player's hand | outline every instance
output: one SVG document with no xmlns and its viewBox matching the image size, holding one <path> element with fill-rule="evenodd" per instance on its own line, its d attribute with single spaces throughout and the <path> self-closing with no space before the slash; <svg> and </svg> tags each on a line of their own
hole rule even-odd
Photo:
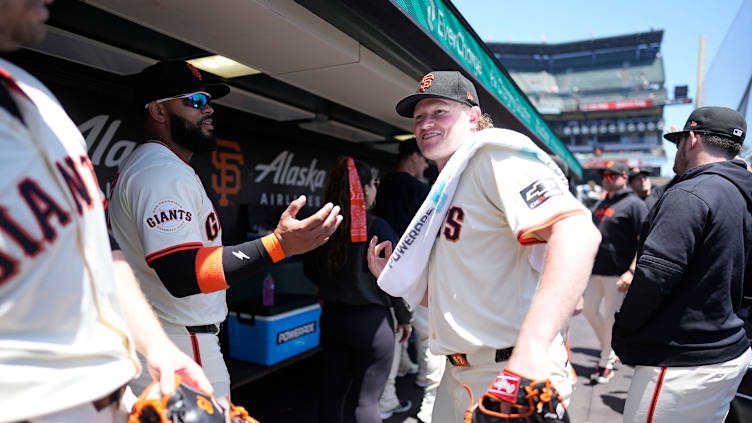
<svg viewBox="0 0 752 423">
<path fill-rule="evenodd" d="M 153 379 L 159 381 L 161 389 L 163 395 L 170 393 L 175 387 L 175 373 L 179 374 L 184 383 L 212 395 L 214 391 L 203 370 L 196 362 L 181 351 L 173 344 L 168 341 L 153 345 L 148 348 L 145 356 L 148 370 Z"/>
<path fill-rule="evenodd" d="M 288 208 L 284 211 L 274 232 L 278 239 L 286 256 L 300 254 L 310 251 L 327 242 L 329 238 L 334 232 L 342 221 L 343 217 L 339 213 L 341 208 L 328 203 L 317 212 L 308 218 L 301 220 L 296 219 L 297 214 L 307 201 L 304 195 L 291 202 Z"/>
<path fill-rule="evenodd" d="M 626 293 L 631 285 L 634 275 L 629 271 L 622 274 L 617 282 L 617 288 L 619 292 Z"/>
<path fill-rule="evenodd" d="M 398 333 L 402 330 L 402 334 L 401 337 L 399 341 L 401 343 L 405 343 L 409 338 L 412 331 L 412 326 L 409 324 L 399 324 L 397 328 L 396 329 L 396 333 Z"/>
<path fill-rule="evenodd" d="M 378 244 L 378 237 L 374 236 L 369 243 L 367 255 L 368 267 L 372 274 L 377 278 L 379 277 L 386 265 L 392 252 L 392 244 L 388 240 Z M 384 251 L 384 257 L 381 257 L 381 252 Z"/>
</svg>

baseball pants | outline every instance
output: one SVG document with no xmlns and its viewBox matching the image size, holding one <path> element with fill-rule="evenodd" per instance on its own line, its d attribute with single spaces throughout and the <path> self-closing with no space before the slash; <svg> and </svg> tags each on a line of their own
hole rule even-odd
<svg viewBox="0 0 752 423">
<path fill-rule="evenodd" d="M 27 423 L 78 423 L 82 422 L 93 423 L 125 423 L 128 419 L 128 412 L 118 406 L 114 403 L 100 410 L 96 409 L 92 402 L 87 403 L 73 407 L 50 414 L 32 419 L 27 421 Z"/>
<path fill-rule="evenodd" d="M 204 333 L 190 334 L 185 327 L 159 320 L 168 337 L 180 350 L 193 359 L 201 366 L 213 388 L 216 400 L 224 407 L 229 406 L 226 396 L 230 396 L 230 377 L 220 349 L 218 334 Z M 139 352 L 138 356 L 143 370 L 140 375 L 128 384 L 136 396 L 140 395 L 153 381 L 148 371 L 144 357 Z"/>
<path fill-rule="evenodd" d="M 463 384 L 468 385 L 472 390 L 475 403 L 487 391 L 496 377 L 507 365 L 508 361 L 495 362 L 496 349 L 482 348 L 476 352 L 467 354 L 467 361 L 470 367 L 458 367 L 447 362 L 444 374 L 439 385 L 433 410 L 432 423 L 454 423 L 464 421 L 464 413 L 470 405 L 470 397 Z M 568 359 L 564 341 L 558 333 L 549 350 L 551 374 L 549 378 L 564 400 L 565 406 L 569 404 L 573 387 L 573 377 Z"/>
<path fill-rule="evenodd" d="M 598 338 L 602 348 L 598 366 L 611 369 L 615 360 L 615 355 L 611 347 L 612 330 L 615 319 L 615 313 L 620 306 L 623 300 L 624 294 L 618 291 L 617 284 L 620 276 L 592 275 L 584 293 L 584 306 L 583 313 L 595 332 Z M 604 303 L 605 315 L 600 315 L 600 307 L 602 301 Z"/>
<path fill-rule="evenodd" d="M 630 423 L 698 423 L 723 422 L 728 412 L 730 403 L 752 359 L 752 351 L 748 349 L 742 355 L 732 360 L 718 364 L 690 367 L 668 367 L 636 366 L 624 410 L 624 423 Z"/>
<path fill-rule="evenodd" d="M 407 354 L 407 350 L 403 350 L 403 345 L 407 346 L 407 342 L 401 344 L 399 341 L 402 335 L 401 331 L 395 334 L 394 345 L 394 354 L 388 378 L 385 386 L 379 400 L 379 411 L 383 413 L 393 410 L 400 406 L 400 400 L 397 395 L 395 383 L 401 361 L 402 354 Z M 393 309 L 390 309 L 391 314 L 394 322 L 396 328 L 398 324 Z"/>
</svg>

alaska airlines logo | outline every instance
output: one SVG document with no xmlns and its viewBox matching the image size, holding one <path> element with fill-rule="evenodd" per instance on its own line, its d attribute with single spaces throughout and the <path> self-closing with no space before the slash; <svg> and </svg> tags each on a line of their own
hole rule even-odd
<svg viewBox="0 0 752 423">
<path fill-rule="evenodd" d="M 228 200 L 228 195 L 236 195 L 240 192 L 242 185 L 242 181 L 240 168 L 244 163 L 244 159 L 238 142 L 219 139 L 217 139 L 218 149 L 212 153 L 212 162 L 217 171 L 211 177 L 211 183 L 214 190 L 219 196 L 219 206 L 228 206 L 232 203 Z"/>
<path fill-rule="evenodd" d="M 111 115 L 98 115 L 78 125 L 78 130 L 84 135 L 88 151 L 93 165 L 98 166 L 102 165 L 109 167 L 117 168 L 123 159 L 125 159 L 136 147 L 137 143 L 133 141 L 125 140 L 112 141 L 122 122 L 121 120 L 114 120 L 108 124 Z"/>
<path fill-rule="evenodd" d="M 296 166 L 292 165 L 294 154 L 286 150 L 278 155 L 270 164 L 257 164 L 254 169 L 261 173 L 255 178 L 254 182 L 259 183 L 264 181 L 269 175 L 273 173 L 273 184 L 295 186 L 308 188 L 312 192 L 319 188 L 323 187 L 326 176 L 326 172 L 322 169 L 316 168 L 317 159 L 312 159 L 308 167 Z"/>
<path fill-rule="evenodd" d="M 150 229 L 156 229 L 163 232 L 175 232 L 179 230 L 192 220 L 192 213 L 188 211 L 175 201 L 171 200 L 164 200 L 157 203 L 153 208 L 150 216 L 145 219 L 145 222 Z"/>
</svg>

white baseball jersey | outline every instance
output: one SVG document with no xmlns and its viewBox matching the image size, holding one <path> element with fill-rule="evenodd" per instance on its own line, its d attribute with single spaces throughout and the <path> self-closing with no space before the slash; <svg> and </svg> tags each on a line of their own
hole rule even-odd
<svg viewBox="0 0 752 423">
<path fill-rule="evenodd" d="M 531 246 L 540 242 L 532 233 L 569 216 L 588 212 L 569 192 L 565 182 L 544 164 L 534 157 L 490 145 L 480 149 L 470 160 L 460 179 L 445 221 L 432 248 L 428 266 L 430 339 L 431 351 L 435 354 L 471 353 L 482 347 L 503 348 L 515 345 L 520 328 L 537 287 L 542 267 L 541 246 L 537 252 Z"/>
<path fill-rule="evenodd" d="M 221 246 L 221 229 L 218 216 L 196 172 L 164 144 L 157 142 L 148 142 L 136 148 L 122 163 L 112 191 L 108 210 L 112 232 L 132 267 L 141 287 L 159 318 L 170 323 L 185 326 L 195 326 L 220 323 L 225 320 L 227 309 L 224 291 L 178 298 L 171 295 L 156 273 L 147 263 L 152 260 L 183 249 L 212 246 Z"/>
<path fill-rule="evenodd" d="M 126 383 L 139 371 L 129 333 L 120 313 L 103 208 L 103 197 L 96 181 L 83 137 L 58 102 L 43 84 L 21 69 L 0 59 L 0 67 L 7 70 L 23 91 L 10 90 L 24 123 L 0 106 L 0 256 L 0 422 L 20 421 L 55 412 L 100 398 Z"/>
</svg>

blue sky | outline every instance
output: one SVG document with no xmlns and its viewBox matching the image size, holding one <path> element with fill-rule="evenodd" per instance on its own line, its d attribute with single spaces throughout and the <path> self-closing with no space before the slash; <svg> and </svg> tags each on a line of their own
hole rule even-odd
<svg viewBox="0 0 752 423">
<path fill-rule="evenodd" d="M 547 43 L 556 43 L 627 34 L 652 30 L 665 30 L 661 49 L 666 73 L 665 86 L 671 97 L 674 85 L 689 85 L 689 97 L 694 99 L 696 95 L 700 34 L 705 36 L 705 72 L 711 67 L 714 58 L 743 2 L 752 0 L 722 0 L 715 2 L 695 0 L 633 0 L 629 1 L 557 0 L 451 0 L 483 41 L 537 43 L 544 37 Z M 667 130 L 672 124 L 682 127 L 695 105 L 665 106 L 664 117 Z M 739 98 L 731 94 L 724 96 L 722 88 L 715 83 L 716 91 L 712 97 L 715 104 L 736 108 Z M 665 146 L 669 163 L 663 167 L 663 175 L 672 176 L 671 166 L 676 148 L 666 141 Z M 748 43 L 737 49 L 741 54 L 752 55 L 752 47 Z M 723 79 L 722 75 L 714 75 L 714 80 Z"/>
</svg>

